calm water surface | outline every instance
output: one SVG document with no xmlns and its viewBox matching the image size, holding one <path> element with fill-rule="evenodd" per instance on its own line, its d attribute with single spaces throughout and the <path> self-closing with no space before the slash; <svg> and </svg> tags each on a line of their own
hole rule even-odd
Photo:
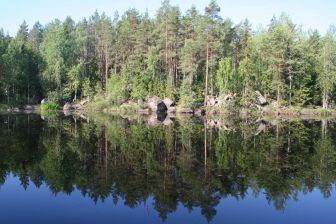
<svg viewBox="0 0 336 224">
<path fill-rule="evenodd" d="M 336 196 L 335 192 L 336 172 L 336 123 L 331 119 L 294 121 L 270 119 L 260 121 L 235 119 L 209 119 L 203 120 L 191 118 L 165 120 L 164 125 L 153 119 L 94 116 L 89 119 L 59 116 L 44 118 L 38 115 L 0 115 L 0 199 L 1 223 L 178 223 L 336 223 Z"/>
</svg>

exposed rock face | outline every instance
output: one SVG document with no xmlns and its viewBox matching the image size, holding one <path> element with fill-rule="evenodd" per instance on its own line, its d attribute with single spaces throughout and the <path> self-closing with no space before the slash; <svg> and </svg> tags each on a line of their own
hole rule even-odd
<svg viewBox="0 0 336 224">
<path fill-rule="evenodd" d="M 88 97 L 82 100 L 78 103 L 73 105 L 73 108 L 77 109 L 81 109 L 85 106 L 87 106 L 85 105 L 89 102 L 89 98 Z"/>
<path fill-rule="evenodd" d="M 157 106 L 160 101 L 161 103 L 161 99 L 160 98 L 156 96 L 151 96 L 153 97 L 148 97 L 147 100 L 147 104 L 148 108 L 152 111 L 157 111 Z"/>
<path fill-rule="evenodd" d="M 68 102 L 63 106 L 63 111 L 77 110 L 81 110 L 82 109 L 86 106 L 89 101 L 89 98 L 86 98 L 80 101 L 80 102 L 76 104 L 72 104 Z"/>
<path fill-rule="evenodd" d="M 147 99 L 147 105 L 151 112 L 164 113 L 166 112 L 168 108 L 167 107 L 165 103 L 160 98 L 156 96 L 152 96 Z"/>
<path fill-rule="evenodd" d="M 197 109 L 195 112 L 196 115 L 198 116 L 202 116 L 206 114 L 206 111 L 203 109 Z"/>
<path fill-rule="evenodd" d="M 171 117 L 167 116 L 163 122 L 162 121 L 163 125 L 167 126 L 173 123 L 173 119 L 172 121 Z"/>
<path fill-rule="evenodd" d="M 301 110 L 300 113 L 302 115 L 307 115 L 311 116 L 315 115 L 314 111 L 313 111 L 309 109 L 305 108 Z"/>
<path fill-rule="evenodd" d="M 256 136 L 258 135 L 265 130 L 266 126 L 266 122 L 264 120 L 260 119 L 259 118 L 256 122 L 256 130 L 255 134 Z"/>
<path fill-rule="evenodd" d="M 63 106 L 63 111 L 68 111 L 73 109 L 72 105 L 68 102 Z"/>
<path fill-rule="evenodd" d="M 19 105 L 19 106 L 12 108 L 11 108 L 6 111 L 11 112 L 25 113 L 27 114 L 31 113 L 35 113 L 35 112 L 39 111 L 39 107 L 36 105 Z"/>
<path fill-rule="evenodd" d="M 158 119 L 157 115 L 155 114 L 150 115 L 147 119 L 147 125 L 150 127 L 156 127 L 160 125 L 161 123 Z"/>
<path fill-rule="evenodd" d="M 157 113 L 165 113 L 167 110 L 168 109 L 163 101 L 162 101 L 158 103 L 157 108 Z"/>
<path fill-rule="evenodd" d="M 168 114 L 175 113 L 176 112 L 176 108 L 174 107 L 169 107 L 167 111 Z"/>
<path fill-rule="evenodd" d="M 206 119 L 206 127 L 215 127 L 229 132 L 234 131 L 236 130 L 224 121 L 226 120 L 214 119 Z"/>
<path fill-rule="evenodd" d="M 23 108 L 23 110 L 28 111 L 38 111 L 39 109 L 40 108 L 36 105 L 24 105 Z"/>
<path fill-rule="evenodd" d="M 228 101 L 233 99 L 233 95 L 232 94 L 229 94 L 225 95 L 223 99 L 224 101 Z"/>
<path fill-rule="evenodd" d="M 259 91 L 255 91 L 256 95 L 256 102 L 258 105 L 262 105 L 262 106 L 267 104 L 267 100 L 266 99 Z"/>
<path fill-rule="evenodd" d="M 48 103 L 48 99 L 46 98 L 45 98 L 41 100 L 41 104 L 44 104 Z"/>
<path fill-rule="evenodd" d="M 230 102 L 235 96 L 236 95 L 228 94 L 227 95 L 219 97 L 211 96 L 208 97 L 206 104 L 208 106 L 216 107 L 220 107 L 224 106 L 229 103 L 230 103 Z"/>
<path fill-rule="evenodd" d="M 208 97 L 207 101 L 207 105 L 210 106 L 216 106 L 214 105 L 218 104 L 218 99 L 215 97 Z"/>
<path fill-rule="evenodd" d="M 163 101 L 167 108 L 175 106 L 174 100 L 173 102 L 171 99 L 167 98 L 166 97 Z"/>
</svg>

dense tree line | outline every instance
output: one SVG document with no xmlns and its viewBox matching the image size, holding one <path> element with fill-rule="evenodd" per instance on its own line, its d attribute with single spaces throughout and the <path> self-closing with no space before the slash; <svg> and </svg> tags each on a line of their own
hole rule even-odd
<svg viewBox="0 0 336 224">
<path fill-rule="evenodd" d="M 197 103 L 205 102 L 208 96 L 223 96 L 230 93 L 237 95 L 240 105 L 248 105 L 256 90 L 283 105 L 322 105 L 325 109 L 332 103 L 335 95 L 336 69 L 336 29 L 332 25 L 323 37 L 316 31 L 304 31 L 286 15 L 272 18 L 268 27 L 252 30 L 248 20 L 235 24 L 229 19 L 223 19 L 220 15 L 220 7 L 212 0 L 202 14 L 193 6 L 183 15 L 178 7 L 171 5 L 168 0 L 164 0 L 155 17 L 151 18 L 147 13 L 141 14 L 136 9 L 130 9 L 121 16 L 117 13 L 112 17 L 96 12 L 90 17 L 77 23 L 68 17 L 63 21 L 55 20 L 45 26 L 37 22 L 30 30 L 25 22 L 21 25 L 15 38 L 0 32 L 0 98 L 2 102 L 13 103 L 35 103 L 45 96 L 54 101 L 67 101 L 85 97 L 99 95 L 110 104 L 119 104 L 127 100 L 142 101 L 149 95 L 167 96 L 186 106 L 191 106 Z"/>
</svg>

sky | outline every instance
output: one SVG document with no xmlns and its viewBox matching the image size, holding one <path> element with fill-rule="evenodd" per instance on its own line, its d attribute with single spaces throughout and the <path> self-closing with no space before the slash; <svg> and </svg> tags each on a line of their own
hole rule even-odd
<svg viewBox="0 0 336 224">
<path fill-rule="evenodd" d="M 25 20 L 31 28 L 37 20 L 44 25 L 56 18 L 63 20 L 67 16 L 71 16 L 76 22 L 85 17 L 87 18 L 91 16 L 95 10 L 103 12 L 112 17 L 117 9 L 120 15 L 130 8 L 134 8 L 143 14 L 147 9 L 150 16 L 155 16 L 157 10 L 160 6 L 162 0 L 0 0 L 0 28 L 3 28 L 4 32 L 8 32 L 11 36 L 15 36 L 20 24 Z M 304 29 L 317 29 L 323 35 L 331 24 L 336 24 L 336 0 L 236 0 L 216 0 L 221 9 L 220 15 L 224 18 L 230 18 L 236 23 L 248 18 L 255 29 L 261 26 L 266 26 L 274 15 L 277 16 L 283 12 L 289 15 L 296 24 L 302 25 Z M 203 12 L 205 7 L 211 0 L 170 0 L 171 4 L 180 7 L 182 14 L 194 4 L 199 11 Z"/>
</svg>

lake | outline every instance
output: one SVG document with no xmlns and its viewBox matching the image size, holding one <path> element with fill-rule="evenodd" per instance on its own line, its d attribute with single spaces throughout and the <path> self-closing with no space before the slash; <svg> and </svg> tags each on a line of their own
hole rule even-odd
<svg viewBox="0 0 336 224">
<path fill-rule="evenodd" d="M 0 116 L 0 206 L 2 223 L 184 223 L 336 223 L 336 196 L 335 192 L 336 172 L 336 127 L 334 119 L 302 119 L 296 120 L 271 118 L 262 120 L 233 118 L 205 119 L 186 117 L 170 119 L 162 119 L 160 123 L 155 118 L 110 116 L 96 114 L 88 117 L 55 115 L 46 117 L 36 115 L 11 114 Z"/>
</svg>

